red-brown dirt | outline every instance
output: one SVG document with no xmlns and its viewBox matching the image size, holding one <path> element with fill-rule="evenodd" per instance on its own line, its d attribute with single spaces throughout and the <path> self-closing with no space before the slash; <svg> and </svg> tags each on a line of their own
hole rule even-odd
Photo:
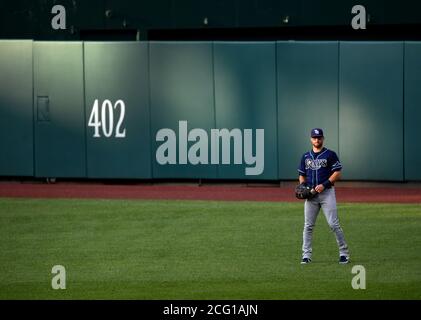
<svg viewBox="0 0 421 320">
<path fill-rule="evenodd" d="M 173 199 L 206 200 L 249 201 L 300 201 L 295 198 L 292 185 L 279 187 L 273 186 L 237 186 L 215 185 L 167 185 L 163 184 L 149 185 L 135 185 L 88 183 L 62 183 L 50 184 L 5 182 L 0 184 L 0 197 L 37 198 L 85 198 L 108 199 Z M 360 187 L 336 186 L 337 199 L 340 202 L 369 202 L 392 203 L 421 203 L 421 188 L 401 186 L 376 187 Z"/>
</svg>

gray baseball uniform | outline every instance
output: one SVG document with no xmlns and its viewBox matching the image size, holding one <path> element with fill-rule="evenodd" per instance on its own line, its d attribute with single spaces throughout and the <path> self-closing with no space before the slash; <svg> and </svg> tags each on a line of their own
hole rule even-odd
<svg viewBox="0 0 421 320">
<path fill-rule="evenodd" d="M 339 255 L 349 257 L 349 252 L 347 244 L 345 240 L 343 231 L 340 225 L 337 211 L 335 190 L 333 186 L 332 188 L 325 189 L 325 190 L 314 198 L 310 200 L 306 200 L 304 214 L 305 218 L 303 236 L 303 258 L 311 258 L 312 254 L 312 236 L 318 214 L 321 208 L 322 209 L 329 226 L 332 231 L 334 232 L 339 249 Z"/>
<path fill-rule="evenodd" d="M 328 179 L 335 171 L 339 171 L 343 168 L 335 152 L 326 148 L 322 148 L 320 152 L 309 151 L 304 154 L 298 169 L 299 175 L 304 176 L 307 184 L 314 188 L 321 183 L 326 187 L 322 192 L 317 195 L 313 199 L 305 201 L 304 212 L 305 219 L 303 235 L 303 258 L 311 258 L 312 252 L 312 235 L 318 213 L 322 209 L 330 228 L 334 232 L 339 249 L 339 255 L 349 258 L 349 252 L 347 244 L 345 240 L 343 231 L 340 225 L 337 210 L 335 190 Z M 315 129 L 320 131 L 322 129 Z"/>
</svg>

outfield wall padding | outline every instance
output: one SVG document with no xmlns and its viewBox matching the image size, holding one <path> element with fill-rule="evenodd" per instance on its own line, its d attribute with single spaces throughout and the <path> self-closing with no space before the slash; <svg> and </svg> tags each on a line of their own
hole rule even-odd
<svg viewBox="0 0 421 320">
<path fill-rule="evenodd" d="M 277 112 L 276 95 L 276 66 L 275 43 L 271 42 L 248 43 L 230 42 L 214 42 L 214 69 L 216 128 L 227 128 L 231 130 L 235 128 L 246 129 L 253 129 L 264 128 L 264 155 L 265 163 L 263 175 L 246 175 L 244 157 L 242 164 L 218 165 L 218 179 L 266 179 L 276 180 L 278 176 L 277 159 L 277 120 L 275 116 Z M 256 150 L 256 138 L 253 134 L 253 155 Z M 231 148 L 231 160 L 234 156 L 233 148 Z"/>
<path fill-rule="evenodd" d="M 29 40 L 13 40 L 9 41 L 0 41 L 0 176 L 33 176 L 34 172 L 33 163 L 33 111 L 32 94 L 33 90 L 32 71 L 33 68 L 32 59 L 33 42 Z"/>
<path fill-rule="evenodd" d="M 404 99 L 404 156 L 405 180 L 416 180 L 421 181 L 421 146 L 419 138 L 420 137 L 421 117 L 421 42 L 406 42 L 405 47 L 404 72 L 405 76 L 404 81 L 404 90 L 405 94 Z"/>
<path fill-rule="evenodd" d="M 185 152 L 180 156 L 180 140 L 185 140 L 179 133 L 179 121 L 187 121 L 187 131 L 198 127 L 208 132 L 211 128 L 215 128 L 214 87 L 212 56 L 212 42 L 153 42 L 149 43 L 150 67 L 151 121 L 152 134 L 151 138 L 152 148 L 152 170 L 154 178 L 217 178 L 217 166 L 210 164 L 194 165 L 184 159 Z M 177 141 L 176 148 L 177 164 L 160 165 L 155 158 L 157 149 L 163 142 L 156 142 L 156 133 L 163 128 L 172 129 L 176 134 Z M 186 148 L 190 148 L 194 141 L 189 141 Z M 208 151 L 210 155 L 210 142 Z"/>
<path fill-rule="evenodd" d="M 403 175 L 403 42 L 341 42 L 340 47 L 339 115 L 339 149 L 344 168 L 343 179 L 403 181 Z"/>
<path fill-rule="evenodd" d="M 324 128 L 326 136 L 326 146 L 336 151 L 344 164 L 343 178 L 349 180 L 420 181 L 421 177 L 419 170 L 421 155 L 417 136 L 421 113 L 421 96 L 419 88 L 421 69 L 421 42 L 286 41 L 238 42 L 233 41 L 173 42 L 52 42 L 17 40 L 2 41 L 0 46 L 0 176 L 69 177 L 67 178 L 200 179 L 231 179 L 280 180 L 297 178 L 297 166 L 302 154 L 310 149 L 309 130 L 314 127 Z M 237 129 L 244 133 L 244 129 L 264 129 L 264 172 L 259 175 L 246 175 L 244 157 L 241 163 L 234 163 L 233 147 L 228 151 L 232 164 L 211 164 L 211 129 Z M 180 151 L 187 152 L 198 140 L 181 141 L 179 121 L 187 121 L 187 131 L 201 128 L 208 136 L 208 164 L 192 164 Z M 175 135 L 176 163 L 162 165 L 157 162 L 157 151 L 164 141 L 156 141 L 160 129 L 171 129 Z M 120 132 L 125 132 L 124 137 L 116 135 L 121 106 L 115 106 L 118 100 L 124 101 L 125 113 L 121 120 Z M 98 102 L 98 120 L 91 122 L 95 101 Z M 111 112 L 113 117 L 112 133 L 103 128 L 110 120 Z M 109 101 L 111 105 L 103 107 L 103 101 Z"/>
<path fill-rule="evenodd" d="M 278 95 L 278 131 L 279 141 L 278 145 L 279 161 L 279 179 L 296 179 L 298 174 L 297 169 L 303 153 L 311 148 L 309 134 L 312 128 L 323 128 L 326 137 L 325 146 L 334 150 L 338 151 L 338 42 L 295 42 L 283 41 L 277 43 L 277 70 L 278 80 L 277 85 Z"/>
<path fill-rule="evenodd" d="M 136 179 L 151 178 L 150 122 L 148 71 L 148 44 L 137 42 L 116 42 L 112 43 L 102 42 L 90 42 L 84 44 L 86 121 L 90 120 L 96 101 L 98 105 L 98 115 L 99 121 L 103 121 L 102 116 L 103 103 L 108 100 L 112 105 L 112 121 L 106 116 L 106 128 L 101 127 L 96 133 L 94 126 L 88 126 L 86 134 L 87 148 L 87 177 L 92 178 L 132 178 Z M 117 102 L 123 100 L 124 106 Z M 104 108 L 110 108 L 106 104 Z"/>
<path fill-rule="evenodd" d="M 34 60 L 34 122 L 35 132 L 34 136 L 35 156 L 35 177 L 86 177 L 86 156 L 84 90 L 83 67 L 83 42 L 34 42 L 33 56 Z"/>
</svg>

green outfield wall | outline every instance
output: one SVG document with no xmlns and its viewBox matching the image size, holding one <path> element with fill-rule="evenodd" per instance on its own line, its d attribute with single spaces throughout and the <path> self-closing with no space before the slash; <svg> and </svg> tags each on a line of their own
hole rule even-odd
<svg viewBox="0 0 421 320">
<path fill-rule="evenodd" d="M 102 106 L 105 101 L 105 113 L 109 122 L 109 106 L 112 105 L 113 125 L 106 128 L 98 128 L 96 137 L 95 126 L 86 126 L 87 162 L 87 178 L 151 178 L 151 151 L 149 93 L 149 85 L 148 44 L 144 43 L 105 43 L 93 42 L 84 44 L 84 54 L 85 68 L 84 72 L 85 90 L 85 123 L 89 123 L 93 108 L 96 102 L 98 106 L 98 118 L 102 118 Z M 123 100 L 124 104 L 116 102 Z M 117 128 L 121 118 L 121 125 Z"/>
<path fill-rule="evenodd" d="M 34 176 L 34 152 L 33 147 L 34 143 L 33 128 L 33 45 L 32 41 L 0 41 L 0 175 L 7 176 Z"/>
<path fill-rule="evenodd" d="M 305 149 L 309 149 L 309 133 L 311 129 L 316 127 L 323 128 L 326 136 L 325 146 L 334 150 L 338 150 L 338 52 L 339 42 L 277 42 L 277 72 L 278 120 L 278 130 L 279 136 L 278 140 L 279 172 L 280 179 L 293 179 L 297 177 L 297 166 Z"/>
<path fill-rule="evenodd" d="M 286 41 L 266 42 L 45 42 L 22 40 L 0 40 L 0 175 L 48 178 L 100 178 L 151 179 L 156 178 L 284 180 L 295 179 L 301 154 L 310 149 L 309 132 L 314 126 L 325 129 L 326 146 L 337 152 L 343 164 L 343 178 L 349 180 L 395 181 L 420 181 L 421 152 L 417 135 L 421 118 L 421 42 Z"/>
</svg>

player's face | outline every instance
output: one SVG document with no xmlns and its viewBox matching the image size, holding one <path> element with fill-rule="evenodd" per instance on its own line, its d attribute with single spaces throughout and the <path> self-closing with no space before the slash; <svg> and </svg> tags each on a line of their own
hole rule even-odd
<svg viewBox="0 0 421 320">
<path fill-rule="evenodd" d="M 324 138 L 325 137 L 314 137 L 316 138 L 311 138 L 311 142 L 314 147 L 317 148 L 321 148 L 323 146 Z"/>
</svg>

